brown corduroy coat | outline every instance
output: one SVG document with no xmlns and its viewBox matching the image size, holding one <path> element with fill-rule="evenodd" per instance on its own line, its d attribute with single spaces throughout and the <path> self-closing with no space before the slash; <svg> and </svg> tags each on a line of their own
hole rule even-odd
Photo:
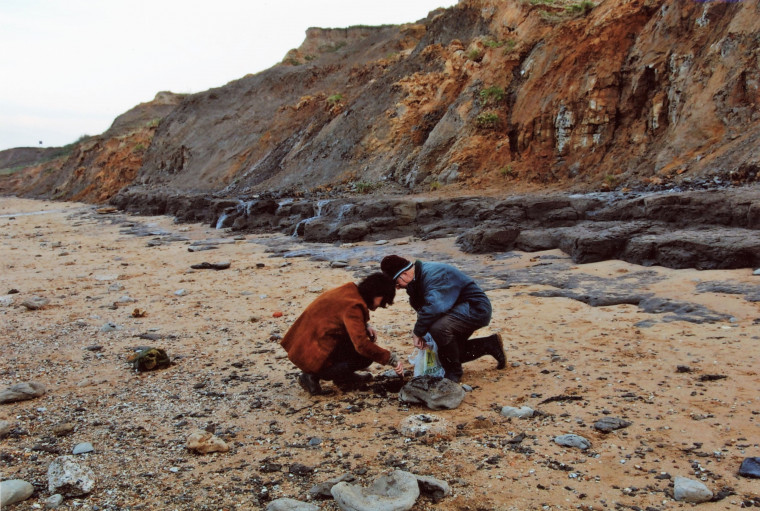
<svg viewBox="0 0 760 511">
<path fill-rule="evenodd" d="M 315 373 L 328 367 L 332 363 L 327 359 L 339 342 L 348 338 L 359 354 L 383 365 L 388 364 L 391 355 L 389 351 L 376 345 L 371 341 L 366 327 L 369 320 L 369 310 L 355 283 L 347 283 L 324 293 L 311 303 L 289 329 L 280 343 L 286 351 L 291 362 L 304 372 Z"/>
</svg>

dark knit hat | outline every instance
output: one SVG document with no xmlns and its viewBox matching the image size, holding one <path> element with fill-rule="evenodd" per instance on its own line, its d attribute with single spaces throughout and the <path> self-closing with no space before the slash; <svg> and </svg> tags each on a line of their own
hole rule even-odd
<svg viewBox="0 0 760 511">
<path fill-rule="evenodd" d="M 381 260 L 381 268 L 384 273 L 395 281 L 401 273 L 411 268 L 413 264 L 408 260 L 402 257 L 395 255 L 388 255 Z"/>
</svg>

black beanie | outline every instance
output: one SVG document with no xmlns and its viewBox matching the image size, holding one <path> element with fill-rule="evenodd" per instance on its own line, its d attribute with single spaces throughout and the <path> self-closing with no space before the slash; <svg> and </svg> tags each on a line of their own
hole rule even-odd
<svg viewBox="0 0 760 511">
<path fill-rule="evenodd" d="M 395 255 L 388 255 L 381 260 L 381 270 L 389 277 L 395 281 L 399 276 L 402 273 L 412 267 L 412 263 L 408 260 L 402 257 Z"/>
</svg>

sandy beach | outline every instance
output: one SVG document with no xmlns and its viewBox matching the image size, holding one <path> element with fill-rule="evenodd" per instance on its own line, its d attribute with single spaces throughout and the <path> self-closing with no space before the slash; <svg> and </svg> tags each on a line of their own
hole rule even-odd
<svg viewBox="0 0 760 511">
<path fill-rule="evenodd" d="M 195 224 L 177 224 L 169 217 L 135 217 L 85 204 L 2 198 L 0 202 L 0 388 L 29 381 L 44 383 L 47 393 L 32 400 L 0 405 L 0 419 L 11 423 L 10 433 L 0 441 L 2 479 L 22 479 L 34 484 L 35 494 L 12 509 L 40 509 L 49 495 L 46 471 L 51 462 L 84 441 L 93 444 L 94 452 L 76 457 L 98 475 L 95 489 L 86 497 L 65 499 L 64 509 L 263 509 L 269 501 L 283 497 L 306 501 L 313 485 L 347 473 L 364 486 L 394 469 L 436 477 L 450 484 L 452 494 L 438 501 L 422 495 L 414 510 L 644 509 L 661 510 L 693 507 L 673 499 L 673 479 L 680 476 L 700 481 L 714 493 L 714 501 L 697 505 L 706 510 L 760 506 L 760 482 L 737 475 L 742 459 L 760 455 L 760 302 L 750 300 L 760 284 L 752 269 L 705 271 L 642 267 L 614 260 L 577 266 L 561 251 L 473 255 L 460 252 L 452 239 L 423 241 L 409 238 L 347 245 L 310 245 L 284 235 L 247 235 Z M 277 342 L 295 318 L 321 292 L 378 270 L 380 258 L 389 253 L 458 265 L 482 283 L 493 303 L 494 320 L 478 334 L 501 333 L 507 349 L 508 369 L 498 372 L 491 357 L 466 364 L 463 382 L 471 389 L 458 409 L 437 411 L 400 402 L 387 367 L 371 366 L 376 382 L 346 393 L 325 383 L 332 394 L 311 398 L 295 382 L 296 371 Z M 411 329 L 415 316 L 403 291 L 393 306 L 373 313 L 371 323 L 379 333 L 378 343 L 407 356 L 412 352 Z M 450 436 L 409 438 L 399 434 L 399 424 L 412 414 L 433 414 L 451 424 Z M 126 359 L 140 346 L 163 347 L 174 362 L 170 368 L 136 373 Z M 230 445 L 230 452 L 201 455 L 186 449 L 187 436 L 197 429 L 210 431 Z M 647 295 L 650 309 L 631 303 L 597 306 L 581 299 L 588 294 Z M 592 444 L 587 450 L 558 445 L 553 439 L 564 434 L 579 434 Z M 605 434 L 592 425 L 603 417 L 621 418 L 631 425 Z M 504 406 L 533 408 L 535 415 L 528 419 L 507 418 L 500 413 Z M 228 270 L 191 269 L 202 262 L 230 262 Z M 49 302 L 35 311 L 21 304 L 36 295 Z M 552 295 L 561 282 L 577 299 Z M 311 501 L 328 511 L 339 507 L 330 499 Z"/>
</svg>

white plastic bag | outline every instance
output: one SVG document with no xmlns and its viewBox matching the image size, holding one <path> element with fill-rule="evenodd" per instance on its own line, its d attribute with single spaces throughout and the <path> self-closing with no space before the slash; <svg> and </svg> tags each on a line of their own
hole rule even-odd
<svg viewBox="0 0 760 511">
<path fill-rule="evenodd" d="M 440 362 L 438 355 L 438 349 L 436 343 L 428 333 L 424 339 L 427 348 L 421 349 L 415 348 L 409 358 L 409 362 L 414 365 L 414 377 L 426 375 L 437 377 L 444 377 L 445 371 Z"/>
</svg>

